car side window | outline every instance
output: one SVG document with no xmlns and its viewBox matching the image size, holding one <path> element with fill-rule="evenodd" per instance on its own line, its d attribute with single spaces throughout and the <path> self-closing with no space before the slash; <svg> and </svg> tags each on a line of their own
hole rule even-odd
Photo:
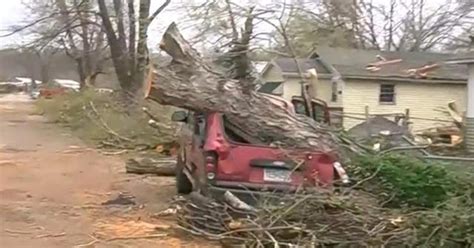
<svg viewBox="0 0 474 248">
<path fill-rule="evenodd" d="M 206 127 L 205 119 L 205 115 L 202 113 L 195 113 L 194 116 L 194 121 L 195 119 L 193 130 L 194 128 L 194 134 L 199 136 L 203 136 L 205 132 L 205 125 Z"/>
<path fill-rule="evenodd" d="M 186 116 L 188 116 L 186 120 L 186 124 L 189 129 L 193 130 L 195 121 L 194 118 L 194 113 L 192 111 L 188 111 L 188 115 Z"/>
<path fill-rule="evenodd" d="M 202 113 L 195 113 L 193 117 L 194 119 L 194 124 L 193 129 L 194 137 L 193 139 L 198 142 L 199 145 L 202 146 L 204 145 L 206 134 L 206 116 Z"/>
</svg>

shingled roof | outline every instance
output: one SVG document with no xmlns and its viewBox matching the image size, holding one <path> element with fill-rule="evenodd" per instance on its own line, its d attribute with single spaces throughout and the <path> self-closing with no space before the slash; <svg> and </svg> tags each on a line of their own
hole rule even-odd
<svg viewBox="0 0 474 248">
<path fill-rule="evenodd" d="M 470 51 L 470 52 L 459 54 L 452 57 L 447 60 L 448 63 L 464 63 L 468 62 L 469 63 L 473 63 L 474 61 L 474 51 Z"/>
<path fill-rule="evenodd" d="M 318 73 L 330 73 L 328 68 L 327 68 L 321 63 L 314 59 L 310 58 L 299 58 L 297 59 L 299 66 L 300 66 L 302 71 L 305 72 L 310 69 L 316 69 Z M 283 73 L 299 73 L 297 65 L 294 58 L 278 58 L 274 60 L 274 62 L 280 69 Z"/>
<path fill-rule="evenodd" d="M 443 80 L 454 81 L 463 81 L 467 80 L 467 69 L 465 66 L 453 64 L 445 64 L 444 62 L 453 56 L 453 54 L 434 53 L 424 52 L 387 52 L 375 50 L 364 50 L 340 48 L 335 48 L 323 47 L 317 49 L 315 53 L 310 57 L 314 59 L 318 58 L 326 63 L 331 65 L 344 77 L 352 77 L 356 76 L 363 77 L 380 77 L 403 78 L 412 78 L 413 76 L 407 73 L 407 69 L 419 68 L 423 66 L 437 63 L 441 66 L 429 72 L 423 79 Z M 376 56 L 380 56 L 388 60 L 401 59 L 401 62 L 393 64 L 381 66 L 379 71 L 370 71 L 366 69 L 366 65 L 379 61 Z"/>
</svg>

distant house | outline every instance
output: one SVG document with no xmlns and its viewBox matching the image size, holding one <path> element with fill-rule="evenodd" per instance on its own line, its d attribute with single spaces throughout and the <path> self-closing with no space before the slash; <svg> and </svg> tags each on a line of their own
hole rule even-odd
<svg viewBox="0 0 474 248">
<path fill-rule="evenodd" d="M 68 79 L 53 79 L 52 81 L 60 86 L 60 87 L 67 88 L 75 90 L 79 90 L 80 88 L 80 83 L 76 81 Z"/>
<path fill-rule="evenodd" d="M 455 101 L 462 111 L 465 110 L 467 95 L 467 70 L 465 66 L 454 64 L 444 64 L 443 61 L 453 56 L 449 54 L 413 52 L 385 52 L 373 50 L 361 50 L 337 48 L 320 48 L 307 58 L 298 59 L 298 67 L 293 58 L 277 58 L 268 63 L 262 73 L 262 77 L 265 82 L 260 91 L 282 96 L 287 99 L 301 95 L 301 83 L 300 69 L 307 78 L 306 70 L 315 68 L 319 78 L 312 81 L 314 96 L 327 102 L 333 113 L 344 113 L 344 116 L 364 114 L 368 107 L 370 114 L 404 113 L 408 108 L 413 119 L 413 129 L 417 130 L 442 124 L 449 119 L 439 108 L 445 108 L 450 101 Z M 356 118 L 345 117 L 341 120 L 345 128 L 350 128 L 363 121 Z M 336 118 L 341 115 L 335 115 L 330 118 Z"/>
<path fill-rule="evenodd" d="M 15 77 L 8 80 L 5 82 L 0 82 L 0 85 L 14 85 L 18 87 L 22 87 L 26 85 L 31 85 L 33 80 L 31 78 L 23 77 Z M 38 85 L 42 83 L 41 81 L 37 80 L 35 80 L 35 83 Z"/>
</svg>

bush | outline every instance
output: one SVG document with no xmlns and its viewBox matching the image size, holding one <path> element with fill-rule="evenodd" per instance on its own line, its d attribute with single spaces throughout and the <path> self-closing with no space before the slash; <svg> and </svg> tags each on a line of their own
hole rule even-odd
<svg viewBox="0 0 474 248">
<path fill-rule="evenodd" d="M 362 156 L 355 159 L 355 165 L 352 169 L 352 173 L 361 179 L 373 176 L 372 180 L 367 180 L 366 184 L 372 184 L 372 187 L 369 186 L 365 187 L 378 194 L 384 194 L 392 198 L 390 202 L 390 206 L 404 206 L 432 208 L 454 196 L 459 196 L 465 194 L 466 190 L 473 186 L 472 182 L 465 180 L 446 168 L 435 164 L 427 163 L 417 159 L 399 155 L 389 155 L 385 156 Z"/>
</svg>

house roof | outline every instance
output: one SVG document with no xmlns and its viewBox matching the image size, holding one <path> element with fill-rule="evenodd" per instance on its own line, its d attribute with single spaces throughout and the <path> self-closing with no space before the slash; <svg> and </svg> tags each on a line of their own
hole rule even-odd
<svg viewBox="0 0 474 248">
<path fill-rule="evenodd" d="M 447 63 L 461 64 L 468 63 L 466 64 L 474 63 L 474 51 L 469 51 L 469 52 L 456 55 L 451 58 L 447 60 Z"/>
<path fill-rule="evenodd" d="M 321 63 L 317 60 L 309 58 L 300 58 L 296 59 L 304 74 L 307 70 L 315 68 L 318 73 L 330 73 L 328 68 L 327 68 Z M 274 60 L 274 63 L 281 69 L 282 73 L 299 73 L 298 67 L 294 58 L 278 58 Z"/>
<path fill-rule="evenodd" d="M 455 64 L 445 64 L 444 62 L 453 56 L 453 54 L 434 53 L 424 52 L 389 52 L 374 50 L 367 50 L 340 48 L 319 47 L 316 51 L 310 58 L 320 58 L 324 63 L 332 65 L 343 77 L 357 76 L 362 77 L 376 77 L 413 78 L 406 70 L 423 67 L 424 65 L 439 64 L 440 66 L 424 75 L 423 79 L 463 81 L 467 80 L 467 67 Z M 377 71 L 370 71 L 366 69 L 368 64 L 380 61 L 376 56 L 380 56 L 387 60 L 401 59 L 401 62 L 397 63 L 384 65 Z"/>
</svg>

